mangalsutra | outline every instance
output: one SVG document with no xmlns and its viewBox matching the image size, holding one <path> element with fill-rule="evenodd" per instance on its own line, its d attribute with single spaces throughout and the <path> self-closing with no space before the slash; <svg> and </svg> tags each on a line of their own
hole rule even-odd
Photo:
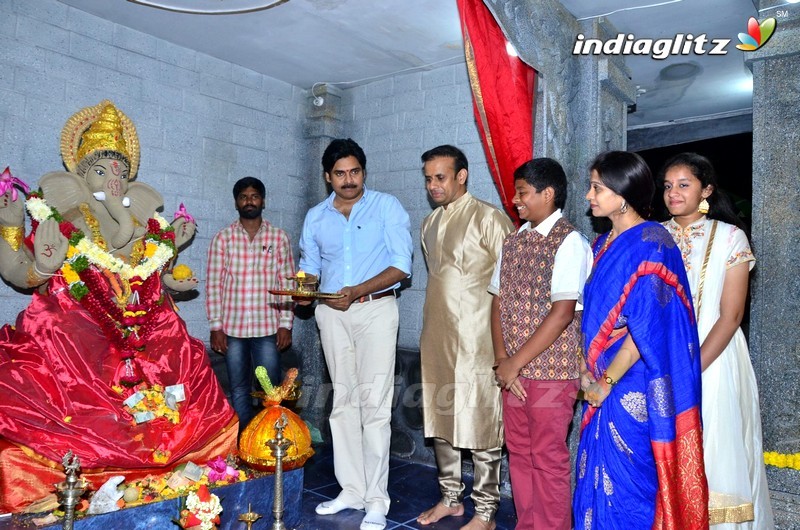
<svg viewBox="0 0 800 530">
<path fill-rule="evenodd" d="M 612 228 L 604 242 L 604 243 L 598 255 L 603 254 L 607 249 L 611 242 L 611 241 L 614 237 L 614 229 Z"/>
</svg>

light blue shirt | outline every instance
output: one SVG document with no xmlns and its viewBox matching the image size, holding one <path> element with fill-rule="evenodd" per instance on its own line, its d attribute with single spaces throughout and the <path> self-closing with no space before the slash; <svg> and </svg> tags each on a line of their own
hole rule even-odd
<svg viewBox="0 0 800 530">
<path fill-rule="evenodd" d="M 310 209 L 305 219 L 299 244 L 301 256 L 299 266 L 304 272 L 320 276 L 320 292 L 336 292 L 343 287 L 356 285 L 376 276 L 390 266 L 397 268 L 410 276 L 413 249 L 409 216 L 395 196 L 370 190 L 365 187 L 363 196 L 353 205 L 348 219 L 333 206 L 334 192 L 324 201 Z M 399 287 L 398 283 L 390 288 Z"/>
</svg>

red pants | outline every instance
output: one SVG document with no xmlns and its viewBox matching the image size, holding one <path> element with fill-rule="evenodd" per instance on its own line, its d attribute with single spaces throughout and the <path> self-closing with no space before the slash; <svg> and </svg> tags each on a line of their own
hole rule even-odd
<svg viewBox="0 0 800 530">
<path fill-rule="evenodd" d="M 566 441 L 579 386 L 579 380 L 551 381 L 538 381 L 519 377 L 527 396 L 526 401 L 522 402 L 510 392 L 503 391 L 504 409 L 503 413 L 506 444 L 508 451 L 512 492 L 518 520 L 517 530 L 569 530 L 571 526 L 570 475 L 570 456 Z"/>
</svg>

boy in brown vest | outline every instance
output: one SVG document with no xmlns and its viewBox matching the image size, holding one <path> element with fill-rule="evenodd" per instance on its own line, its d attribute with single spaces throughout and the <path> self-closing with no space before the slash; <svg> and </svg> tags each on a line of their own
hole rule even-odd
<svg viewBox="0 0 800 530">
<path fill-rule="evenodd" d="M 562 215 L 567 189 L 566 175 L 558 162 L 548 158 L 537 158 L 525 163 L 514 172 L 516 194 L 513 199 L 521 219 L 527 221 L 518 231 L 506 237 L 490 288 L 494 298 L 492 304 L 492 335 L 495 354 L 495 377 L 503 390 L 503 417 L 512 488 L 519 528 L 571 529 L 570 490 L 570 462 L 566 439 L 579 386 L 580 334 L 579 327 L 581 306 L 577 303 L 591 267 L 592 257 L 588 242 Z"/>
</svg>

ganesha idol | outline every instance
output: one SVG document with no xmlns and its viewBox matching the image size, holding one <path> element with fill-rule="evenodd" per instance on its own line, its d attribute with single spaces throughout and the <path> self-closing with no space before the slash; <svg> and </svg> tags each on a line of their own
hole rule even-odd
<svg viewBox="0 0 800 530">
<path fill-rule="evenodd" d="M 139 143 L 134 124 L 110 102 L 105 101 L 72 115 L 62 130 L 61 154 L 67 170 L 45 174 L 38 183 L 39 190 L 24 195 L 26 185 L 6 172 L 0 179 L 0 274 L 9 284 L 34 291 L 29 306 L 18 316 L 15 327 L 7 325 L 0 329 L 0 456 L 0 512 L 19 507 L 26 499 L 7 497 L 20 495 L 20 480 L 29 485 L 40 469 L 54 469 L 68 449 L 78 456 L 86 475 L 98 470 L 148 470 L 171 467 L 190 458 L 202 463 L 235 449 L 237 427 L 234 415 L 209 364 L 203 342 L 189 336 L 184 322 L 177 314 L 170 292 L 195 288 L 197 280 L 170 274 L 178 252 L 195 234 L 195 221 L 181 208 L 171 225 L 156 212 L 163 207 L 161 195 L 148 185 L 134 181 L 139 164 Z M 19 450 L 25 456 L 8 460 L 2 451 Z M 31 232 L 24 234 L 26 210 L 31 219 Z"/>
</svg>

